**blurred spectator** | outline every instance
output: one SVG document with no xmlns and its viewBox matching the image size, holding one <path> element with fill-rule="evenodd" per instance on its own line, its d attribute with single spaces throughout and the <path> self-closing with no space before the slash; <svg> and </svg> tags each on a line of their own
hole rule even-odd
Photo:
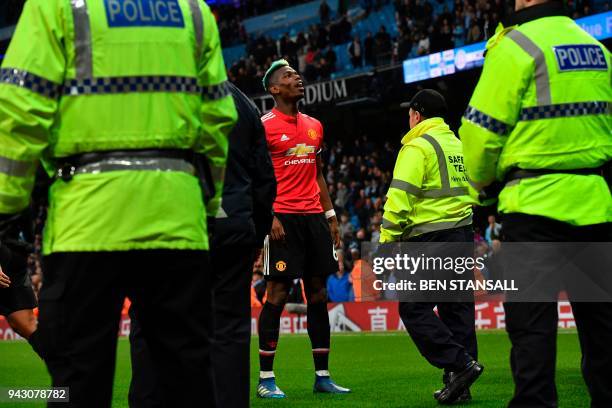
<svg viewBox="0 0 612 408">
<path fill-rule="evenodd" d="M 485 231 L 485 240 L 489 246 L 493 246 L 493 240 L 499 240 L 502 227 L 502 225 L 496 222 L 496 217 L 493 215 L 488 215 L 488 225 Z"/>
<path fill-rule="evenodd" d="M 261 252 L 253 264 L 252 278 L 251 289 L 252 297 L 254 296 L 255 300 L 263 304 L 266 291 L 266 282 L 263 275 L 263 256 Z M 253 304 L 253 298 L 252 300 L 252 306 Z"/>
<path fill-rule="evenodd" d="M 362 66 L 362 48 L 359 36 L 357 34 L 353 39 L 353 41 L 349 44 L 348 51 L 351 58 L 351 62 L 354 68 L 358 68 Z"/>
<path fill-rule="evenodd" d="M 374 40 L 370 31 L 368 31 L 364 43 L 364 51 L 365 61 L 366 65 L 374 65 Z"/>
<path fill-rule="evenodd" d="M 319 16 L 322 23 L 328 23 L 330 19 L 331 11 L 331 9 L 327 3 L 326 0 L 323 0 L 319 8 Z"/>
<path fill-rule="evenodd" d="M 391 54 L 392 48 L 391 37 L 387 31 L 386 27 L 383 25 L 381 25 L 377 34 L 374 39 L 374 51 L 375 61 L 376 65 L 385 65 L 391 63 Z"/>
<path fill-rule="evenodd" d="M 470 29 L 467 34 L 466 43 L 467 44 L 475 43 L 480 41 L 483 39 L 482 36 L 482 32 L 480 27 L 475 20 L 471 24 Z"/>
<path fill-rule="evenodd" d="M 347 272 L 346 274 L 342 252 L 341 250 L 338 254 L 338 271 L 334 274 L 330 275 L 327 281 L 327 289 L 329 301 L 334 302 L 343 302 L 354 301 L 354 296 L 351 278 Z"/>
<path fill-rule="evenodd" d="M 354 261 L 354 263 L 351 275 L 353 283 L 354 299 L 356 302 L 371 301 L 379 300 L 380 294 L 373 286 L 376 276 L 368 262 L 365 261 L 360 258 L 360 252 L 358 248 L 352 245 L 351 248 L 351 256 Z"/>
</svg>

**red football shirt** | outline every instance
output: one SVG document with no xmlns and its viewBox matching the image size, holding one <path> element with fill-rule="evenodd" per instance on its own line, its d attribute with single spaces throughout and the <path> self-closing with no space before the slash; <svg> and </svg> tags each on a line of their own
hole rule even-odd
<svg viewBox="0 0 612 408">
<path fill-rule="evenodd" d="M 272 111 L 262 116 L 262 122 L 266 132 L 266 137 L 273 164 L 277 185 L 277 196 L 273 207 L 275 212 L 282 213 L 319 213 L 324 212 L 320 203 L 320 190 L 317 183 L 317 174 L 316 155 L 320 152 L 323 141 L 323 129 L 321 123 L 316 119 L 299 112 L 296 117 L 286 115 L 274 108 Z"/>
</svg>

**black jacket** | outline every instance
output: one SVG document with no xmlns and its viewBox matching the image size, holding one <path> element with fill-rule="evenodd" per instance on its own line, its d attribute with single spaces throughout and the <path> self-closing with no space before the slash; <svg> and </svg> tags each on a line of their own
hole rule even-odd
<svg viewBox="0 0 612 408">
<path fill-rule="evenodd" d="M 253 245 L 262 248 L 264 239 L 271 229 L 272 217 L 272 207 L 276 194 L 276 184 L 273 168 L 259 111 L 252 101 L 234 85 L 230 83 L 230 90 L 234 99 L 238 116 L 238 121 L 229 136 L 229 149 L 221 207 L 216 217 L 212 243 L 212 248 L 231 245 Z"/>
</svg>

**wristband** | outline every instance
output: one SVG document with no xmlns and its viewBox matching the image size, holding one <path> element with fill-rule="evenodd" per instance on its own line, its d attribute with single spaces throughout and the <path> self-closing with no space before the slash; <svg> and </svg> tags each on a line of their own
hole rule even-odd
<svg viewBox="0 0 612 408">
<path fill-rule="evenodd" d="M 325 215 L 326 219 L 329 219 L 336 216 L 335 210 L 333 208 L 325 212 Z"/>
</svg>

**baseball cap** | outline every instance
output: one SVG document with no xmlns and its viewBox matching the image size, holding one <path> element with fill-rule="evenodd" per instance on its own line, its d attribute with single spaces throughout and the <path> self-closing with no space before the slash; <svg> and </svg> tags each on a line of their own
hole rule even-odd
<svg viewBox="0 0 612 408">
<path fill-rule="evenodd" d="M 264 89 L 266 92 L 268 89 L 269 79 L 275 71 L 283 67 L 288 66 L 290 65 L 288 61 L 284 59 L 280 59 L 273 62 L 268 69 L 265 74 L 262 81 Z"/>
<path fill-rule="evenodd" d="M 438 92 L 432 89 L 425 89 L 416 93 L 412 99 L 408 102 L 401 103 L 400 108 L 410 108 L 421 113 L 424 116 L 428 118 L 436 117 L 440 117 L 444 118 L 446 116 L 448 108 L 444 97 Z"/>
</svg>

